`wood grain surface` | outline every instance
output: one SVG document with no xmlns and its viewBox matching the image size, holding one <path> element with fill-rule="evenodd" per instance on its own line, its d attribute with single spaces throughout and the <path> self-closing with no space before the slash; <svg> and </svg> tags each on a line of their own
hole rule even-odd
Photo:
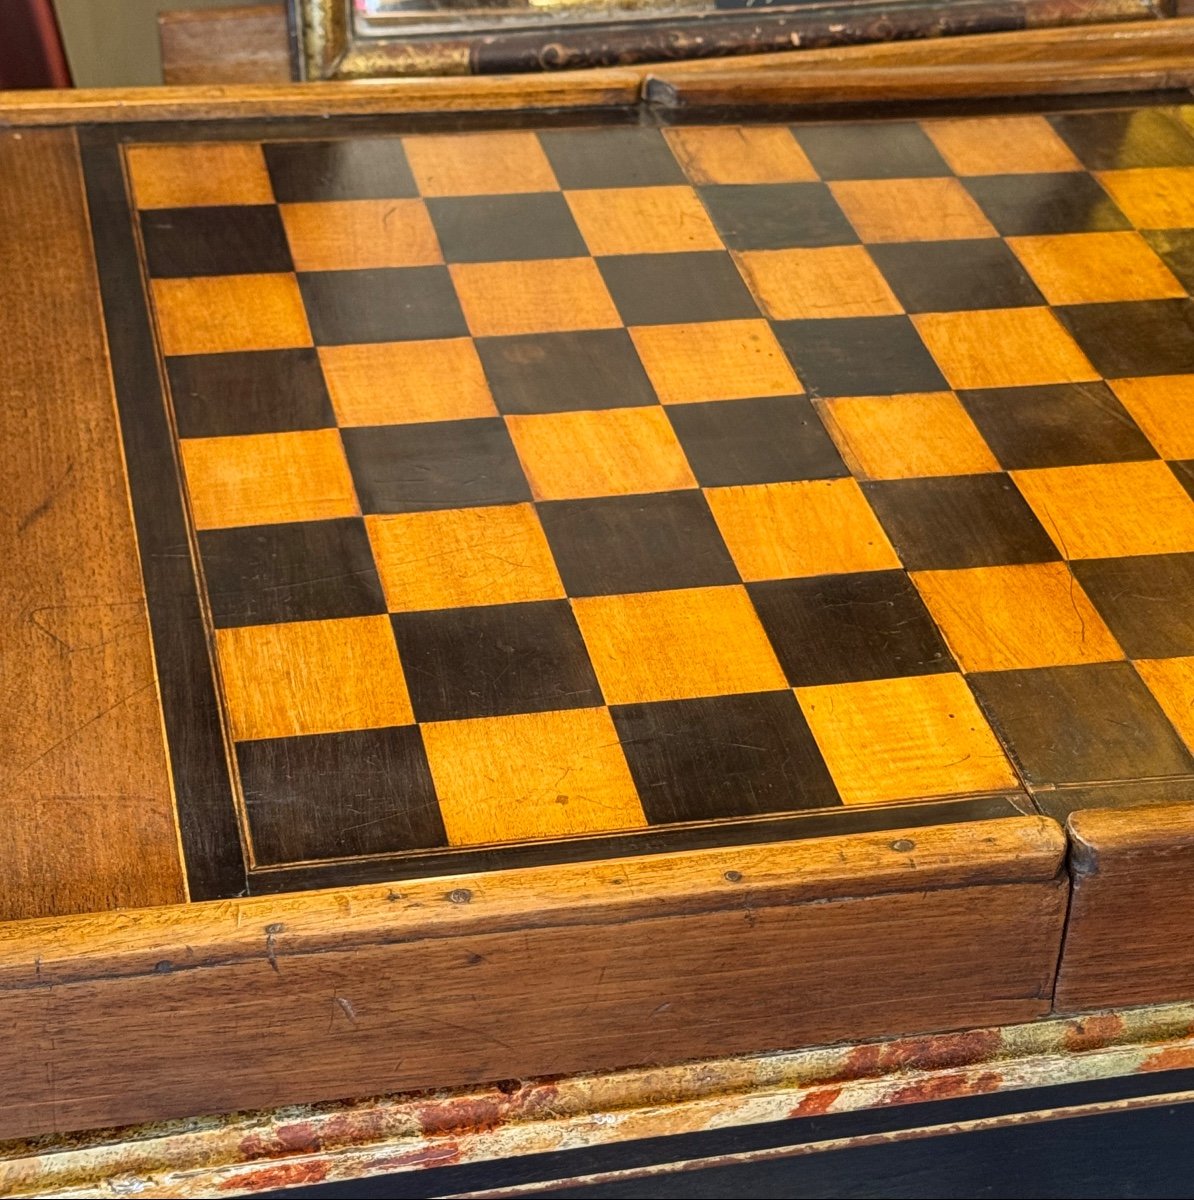
<svg viewBox="0 0 1194 1200">
<path fill-rule="evenodd" d="M 1150 808 L 1096 809 L 1072 813 L 1068 825 L 1071 844 L 1069 861 L 1074 891 L 1055 997 L 1057 1011 L 1072 1012 L 1105 1007 L 1146 1004 L 1187 998 L 1194 993 L 1194 944 L 1188 936 L 1187 915 L 1194 892 L 1194 804 Z"/>
<path fill-rule="evenodd" d="M 160 12 L 158 17 L 164 82 L 169 85 L 206 84 L 284 83 L 291 79 L 286 12 L 284 4 L 259 4 L 209 10 L 202 9 Z"/>
<path fill-rule="evenodd" d="M 0 841 L 0 918 L 9 919 L 178 902 L 185 899 L 150 643 L 73 133 L 39 131 L 0 135 L 0 290 L 6 305 L 0 332 L 0 440 L 9 466 L 0 482 L 0 790 L 6 831 Z"/>
<path fill-rule="evenodd" d="M 523 1075 L 570 1072 L 901 1033 L 1021 1021 L 1046 1013 L 1067 896 L 1061 828 L 1046 819 L 1027 817 L 951 826 L 439 880 L 9 925 L 0 930 L 0 1019 L 9 1035 L 0 1137 L 414 1088 L 452 1086 Z"/>
</svg>

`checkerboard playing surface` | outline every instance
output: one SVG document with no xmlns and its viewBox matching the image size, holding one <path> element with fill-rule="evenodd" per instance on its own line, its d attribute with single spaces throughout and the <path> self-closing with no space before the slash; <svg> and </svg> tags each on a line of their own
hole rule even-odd
<svg viewBox="0 0 1194 1200">
<path fill-rule="evenodd" d="M 567 129 L 128 147 L 126 161 L 171 400 L 253 862 L 264 867 L 937 799 L 1011 794 L 1060 813 L 1108 785 L 1194 799 L 1194 130 L 1189 112 L 1170 108 L 852 124 Z"/>
</svg>

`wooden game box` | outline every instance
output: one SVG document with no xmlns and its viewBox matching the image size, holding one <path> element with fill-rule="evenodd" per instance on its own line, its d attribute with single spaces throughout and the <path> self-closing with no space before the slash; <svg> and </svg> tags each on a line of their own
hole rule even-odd
<svg viewBox="0 0 1194 1200">
<path fill-rule="evenodd" d="M 712 72 L 594 72 L 580 77 L 11 98 L 0 103 L 0 441 L 3 445 L 0 769 L 0 1018 L 6 1031 L 0 1137 L 10 1138 L 382 1093 L 458 1087 L 981 1027 L 1190 998 L 1194 967 L 1183 911 L 1194 890 L 1194 417 L 1194 110 L 1183 93 L 1108 95 L 1141 80 L 1139 67 L 1055 102 L 954 101 L 876 112 L 825 81 L 760 75 L 755 90 Z"/>
</svg>

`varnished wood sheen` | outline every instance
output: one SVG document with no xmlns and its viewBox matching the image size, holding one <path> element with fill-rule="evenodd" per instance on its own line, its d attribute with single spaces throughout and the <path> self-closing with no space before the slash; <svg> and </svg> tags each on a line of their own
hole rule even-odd
<svg viewBox="0 0 1194 1200">
<path fill-rule="evenodd" d="M 1065 905 L 1061 830 L 1048 820 L 1030 818 L 531 871 L 107 915 L 54 924 L 32 922 L 0 929 L 0 1019 L 10 1033 L 0 1137 L 422 1087 L 446 1087 L 512 1076 L 567 1072 L 894 1033 L 1024 1020 L 1045 1013 Z"/>
<path fill-rule="evenodd" d="M 1194 805 L 1151 808 L 1095 809 L 1073 813 L 1069 821 L 1071 870 L 1073 895 L 1055 997 L 1059 1012 L 1185 999 L 1194 993 L 1194 942 L 1186 935 L 1186 915 L 1194 895 Z"/>
<path fill-rule="evenodd" d="M 285 83 L 291 79 L 285 4 L 257 4 L 238 7 L 160 12 L 158 16 L 164 81 L 167 85 Z"/>
<path fill-rule="evenodd" d="M 185 897 L 141 576 L 138 565 L 73 133 L 47 131 L 0 135 L 0 291 L 5 299 L 0 331 L 0 439 L 8 464 L 0 490 L 0 783 L 6 830 L 0 841 L 0 920 L 142 905 L 180 903 Z"/>
</svg>

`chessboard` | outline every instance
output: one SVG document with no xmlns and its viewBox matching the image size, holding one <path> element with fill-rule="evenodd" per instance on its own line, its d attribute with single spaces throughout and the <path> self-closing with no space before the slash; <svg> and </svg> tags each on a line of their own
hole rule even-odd
<svg viewBox="0 0 1194 1200">
<path fill-rule="evenodd" d="M 1194 129 L 1189 108 L 1141 108 L 910 120 L 525 128 L 405 134 L 347 129 L 152 140 L 83 155 L 113 353 L 143 368 L 117 385 L 191 891 L 198 898 L 441 873 L 878 829 L 1194 797 Z"/>
</svg>

